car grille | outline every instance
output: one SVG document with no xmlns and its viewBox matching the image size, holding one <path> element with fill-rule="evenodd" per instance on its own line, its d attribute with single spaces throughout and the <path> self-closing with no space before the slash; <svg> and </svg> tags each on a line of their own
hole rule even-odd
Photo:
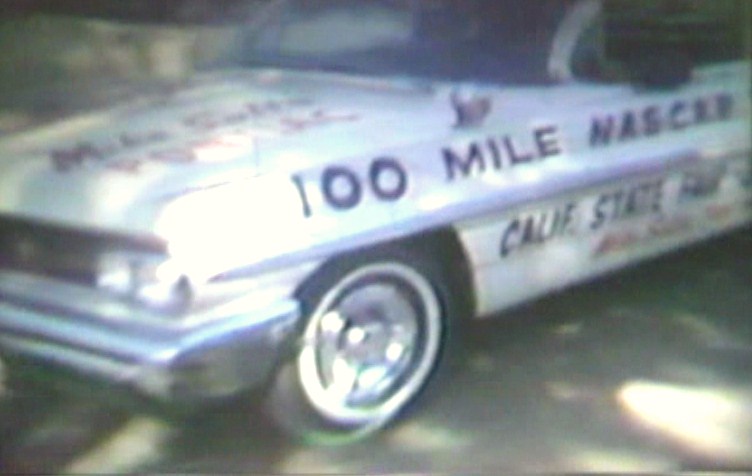
<svg viewBox="0 0 752 476">
<path fill-rule="evenodd" d="M 62 226 L 33 223 L 23 220 L 0 217 L 0 271 L 7 270 L 60 279 L 68 282 L 90 286 L 96 285 L 99 256 L 103 253 L 116 250 L 131 250 L 135 252 L 158 253 L 162 251 L 158 243 L 104 232 L 84 231 Z"/>
</svg>

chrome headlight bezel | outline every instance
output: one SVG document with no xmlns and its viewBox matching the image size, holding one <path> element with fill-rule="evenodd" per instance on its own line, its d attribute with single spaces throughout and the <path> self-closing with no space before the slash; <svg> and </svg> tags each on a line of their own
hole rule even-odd
<svg viewBox="0 0 752 476">
<path fill-rule="evenodd" d="M 193 300 L 193 287 L 191 281 L 173 261 L 161 255 L 146 255 L 138 253 L 118 252 L 109 252 L 101 255 L 98 260 L 96 287 L 101 290 L 127 302 L 141 306 L 154 311 L 173 313 L 182 311 L 190 307 Z"/>
</svg>

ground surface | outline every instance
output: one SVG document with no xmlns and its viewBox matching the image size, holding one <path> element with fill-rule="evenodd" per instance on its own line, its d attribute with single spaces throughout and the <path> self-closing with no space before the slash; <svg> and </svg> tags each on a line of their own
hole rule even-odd
<svg viewBox="0 0 752 476">
<path fill-rule="evenodd" d="M 460 474 L 507 471 L 668 471 L 680 469 L 752 469 L 752 258 L 752 231 L 748 229 L 547 298 L 477 326 L 468 338 L 468 348 L 454 373 L 438 383 L 406 421 L 365 442 L 344 446 L 315 446 L 292 443 L 274 435 L 261 418 L 239 405 L 192 418 L 182 423 L 86 399 L 75 399 L 32 386 L 10 382 L 0 401 L 0 471 L 5 473 L 168 472 L 298 474 L 446 472 Z"/>
</svg>

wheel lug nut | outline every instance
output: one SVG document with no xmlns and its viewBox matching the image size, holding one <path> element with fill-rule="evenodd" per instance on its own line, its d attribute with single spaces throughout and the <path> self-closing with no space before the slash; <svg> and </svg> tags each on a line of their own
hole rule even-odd
<svg viewBox="0 0 752 476">
<path fill-rule="evenodd" d="M 403 354 L 405 349 L 403 345 L 399 343 L 393 342 L 386 347 L 385 356 L 388 361 L 393 362 L 397 361 Z"/>
<path fill-rule="evenodd" d="M 343 329 L 345 325 L 345 321 L 340 313 L 336 311 L 331 311 L 322 316 L 320 324 L 321 329 L 326 332 L 339 333 Z"/>
<path fill-rule="evenodd" d="M 366 334 L 365 330 L 360 327 L 353 327 L 347 331 L 347 338 L 348 342 L 352 345 L 356 345 L 362 343 L 365 339 L 367 335 Z"/>
</svg>

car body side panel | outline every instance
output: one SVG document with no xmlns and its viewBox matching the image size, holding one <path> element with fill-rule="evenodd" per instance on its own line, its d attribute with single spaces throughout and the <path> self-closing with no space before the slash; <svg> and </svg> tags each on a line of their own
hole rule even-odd
<svg viewBox="0 0 752 476">
<path fill-rule="evenodd" d="M 574 283 L 741 225 L 752 220 L 752 190 L 749 185 L 752 171 L 748 153 L 715 158 L 669 171 L 647 173 L 519 207 L 515 207 L 492 217 L 464 222 L 458 226 L 458 232 L 470 260 L 473 273 L 478 316 L 482 317 Z"/>
</svg>

